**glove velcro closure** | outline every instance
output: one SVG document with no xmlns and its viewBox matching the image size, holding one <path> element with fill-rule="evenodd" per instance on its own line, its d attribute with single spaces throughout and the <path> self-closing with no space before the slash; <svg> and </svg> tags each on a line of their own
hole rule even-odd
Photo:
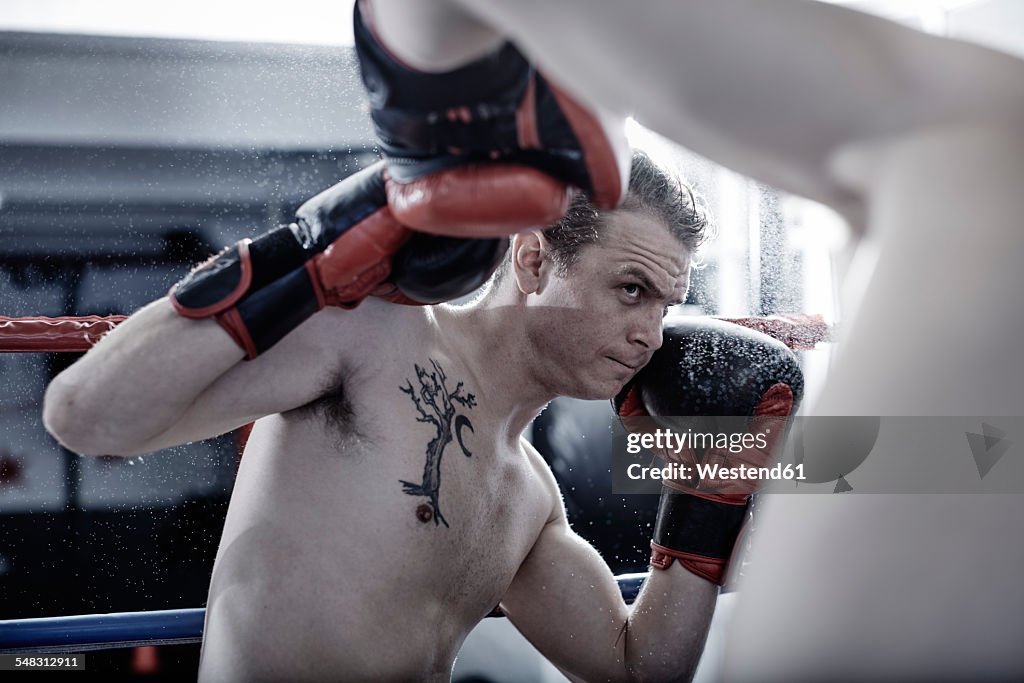
<svg viewBox="0 0 1024 683">
<path fill-rule="evenodd" d="M 179 315 L 193 319 L 212 317 L 232 307 L 251 291 L 259 289 L 285 275 L 301 265 L 308 256 L 297 240 L 292 226 L 282 226 L 252 240 L 246 239 L 216 254 L 191 272 L 171 289 L 169 296 L 172 306 Z"/>
<path fill-rule="evenodd" d="M 410 231 L 396 222 L 386 208 L 384 165 L 380 161 L 352 175 L 303 204 L 296 212 L 296 221 L 251 240 L 244 240 L 209 259 L 172 288 L 169 299 L 177 313 L 187 318 L 214 318 L 251 359 L 263 352 L 325 305 L 354 307 L 382 284 L 390 272 L 390 258 L 410 236 Z"/>
<path fill-rule="evenodd" d="M 296 234 L 297 226 L 293 224 L 277 228 L 252 240 L 244 240 L 214 256 L 189 274 L 170 290 L 169 301 L 178 314 L 191 319 L 214 318 L 246 353 L 247 359 L 251 359 L 269 348 L 318 309 L 316 292 L 304 265 L 309 254 L 301 245 Z"/>
<path fill-rule="evenodd" d="M 688 560 L 718 568 L 718 571 L 707 570 L 694 572 L 717 583 L 721 583 L 724 571 L 748 514 L 749 502 L 740 505 L 723 502 L 664 488 L 662 494 L 652 544 L 655 552 L 679 559 L 691 570 Z M 654 567 L 665 569 L 670 563 L 654 561 Z"/>
<path fill-rule="evenodd" d="M 274 286 L 256 290 L 240 301 L 235 308 L 216 317 L 218 321 L 247 353 L 247 359 L 251 359 L 266 351 L 320 309 L 313 284 L 305 267 L 300 267 L 275 281 Z"/>
</svg>

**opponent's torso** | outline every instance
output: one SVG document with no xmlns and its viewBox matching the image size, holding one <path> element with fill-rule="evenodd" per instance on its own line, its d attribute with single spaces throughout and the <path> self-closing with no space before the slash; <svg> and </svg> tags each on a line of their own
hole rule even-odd
<svg viewBox="0 0 1024 683">
<path fill-rule="evenodd" d="M 310 406 L 258 421 L 241 464 L 211 584 L 201 674 L 205 680 L 295 680 L 300 679 L 447 680 L 457 651 L 468 631 L 497 604 L 551 513 L 552 492 L 543 482 L 543 464 L 498 437 L 498 416 L 490 414 L 464 367 L 425 331 L 411 344 L 396 342 L 392 348 L 378 349 L 323 399 Z"/>
</svg>

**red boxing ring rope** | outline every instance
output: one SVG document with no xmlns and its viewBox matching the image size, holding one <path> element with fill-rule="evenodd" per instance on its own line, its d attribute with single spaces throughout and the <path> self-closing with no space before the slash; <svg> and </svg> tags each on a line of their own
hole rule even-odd
<svg viewBox="0 0 1024 683">
<path fill-rule="evenodd" d="M 126 319 L 126 316 L 7 317 L 0 316 L 0 352 L 84 352 L 98 342 L 100 338 Z M 798 314 L 787 314 L 770 316 L 720 319 L 764 333 L 778 340 L 795 350 L 811 350 L 816 344 L 830 339 L 831 329 L 820 315 Z"/>
<path fill-rule="evenodd" d="M 15 318 L 0 316 L 0 352 L 84 352 L 98 342 L 101 337 L 123 321 L 128 316 L 76 316 L 54 317 L 21 317 Z"/>
</svg>

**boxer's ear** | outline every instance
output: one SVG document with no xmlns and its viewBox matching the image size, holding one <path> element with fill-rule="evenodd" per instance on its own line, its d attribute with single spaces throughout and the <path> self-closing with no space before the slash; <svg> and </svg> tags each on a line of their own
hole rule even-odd
<svg viewBox="0 0 1024 683">
<path fill-rule="evenodd" d="M 547 243 L 540 230 L 527 230 L 514 235 L 512 243 L 512 265 L 517 285 L 520 291 L 525 294 L 539 293 L 545 271 L 550 269 L 550 254 L 547 247 Z"/>
</svg>

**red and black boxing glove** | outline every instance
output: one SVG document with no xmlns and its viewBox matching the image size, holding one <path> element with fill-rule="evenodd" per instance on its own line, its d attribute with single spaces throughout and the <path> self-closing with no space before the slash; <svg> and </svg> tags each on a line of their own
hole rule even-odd
<svg viewBox="0 0 1024 683">
<path fill-rule="evenodd" d="M 372 294 L 400 303 L 436 303 L 464 296 L 481 285 L 498 265 L 507 248 L 507 239 L 465 239 L 415 233 L 395 218 L 387 203 L 385 169 L 382 161 L 356 173 L 303 204 L 297 211 L 295 222 L 270 231 L 252 240 L 245 239 L 211 258 L 171 288 L 169 299 L 178 314 L 192 319 L 214 317 L 251 359 L 262 353 L 324 306 L 353 307 Z"/>
<path fill-rule="evenodd" d="M 783 344 L 762 333 L 722 321 L 705 318 L 672 317 L 665 320 L 662 346 L 615 399 L 615 407 L 626 430 L 637 434 L 667 429 L 686 439 L 656 450 L 657 454 L 689 476 L 664 480 L 658 516 L 652 541 L 652 567 L 665 570 L 675 560 L 691 572 L 720 585 L 724 580 L 736 540 L 747 518 L 750 499 L 759 482 L 756 477 L 738 479 L 722 472 L 738 472 L 741 465 L 750 468 L 766 467 L 778 456 L 791 417 L 797 410 L 803 389 L 802 373 L 795 355 Z"/>
<path fill-rule="evenodd" d="M 392 181 L 388 186 L 388 201 L 398 221 L 417 230 L 439 234 L 477 237 L 506 235 L 532 227 L 548 227 L 563 216 L 571 201 L 571 186 L 586 191 L 598 209 L 612 209 L 620 204 L 628 188 L 631 154 L 624 130 L 624 120 L 588 108 L 550 82 L 510 43 L 466 65 L 445 73 L 427 73 L 407 66 L 375 32 L 372 0 L 359 0 L 354 11 L 355 45 L 377 137 Z"/>
</svg>

